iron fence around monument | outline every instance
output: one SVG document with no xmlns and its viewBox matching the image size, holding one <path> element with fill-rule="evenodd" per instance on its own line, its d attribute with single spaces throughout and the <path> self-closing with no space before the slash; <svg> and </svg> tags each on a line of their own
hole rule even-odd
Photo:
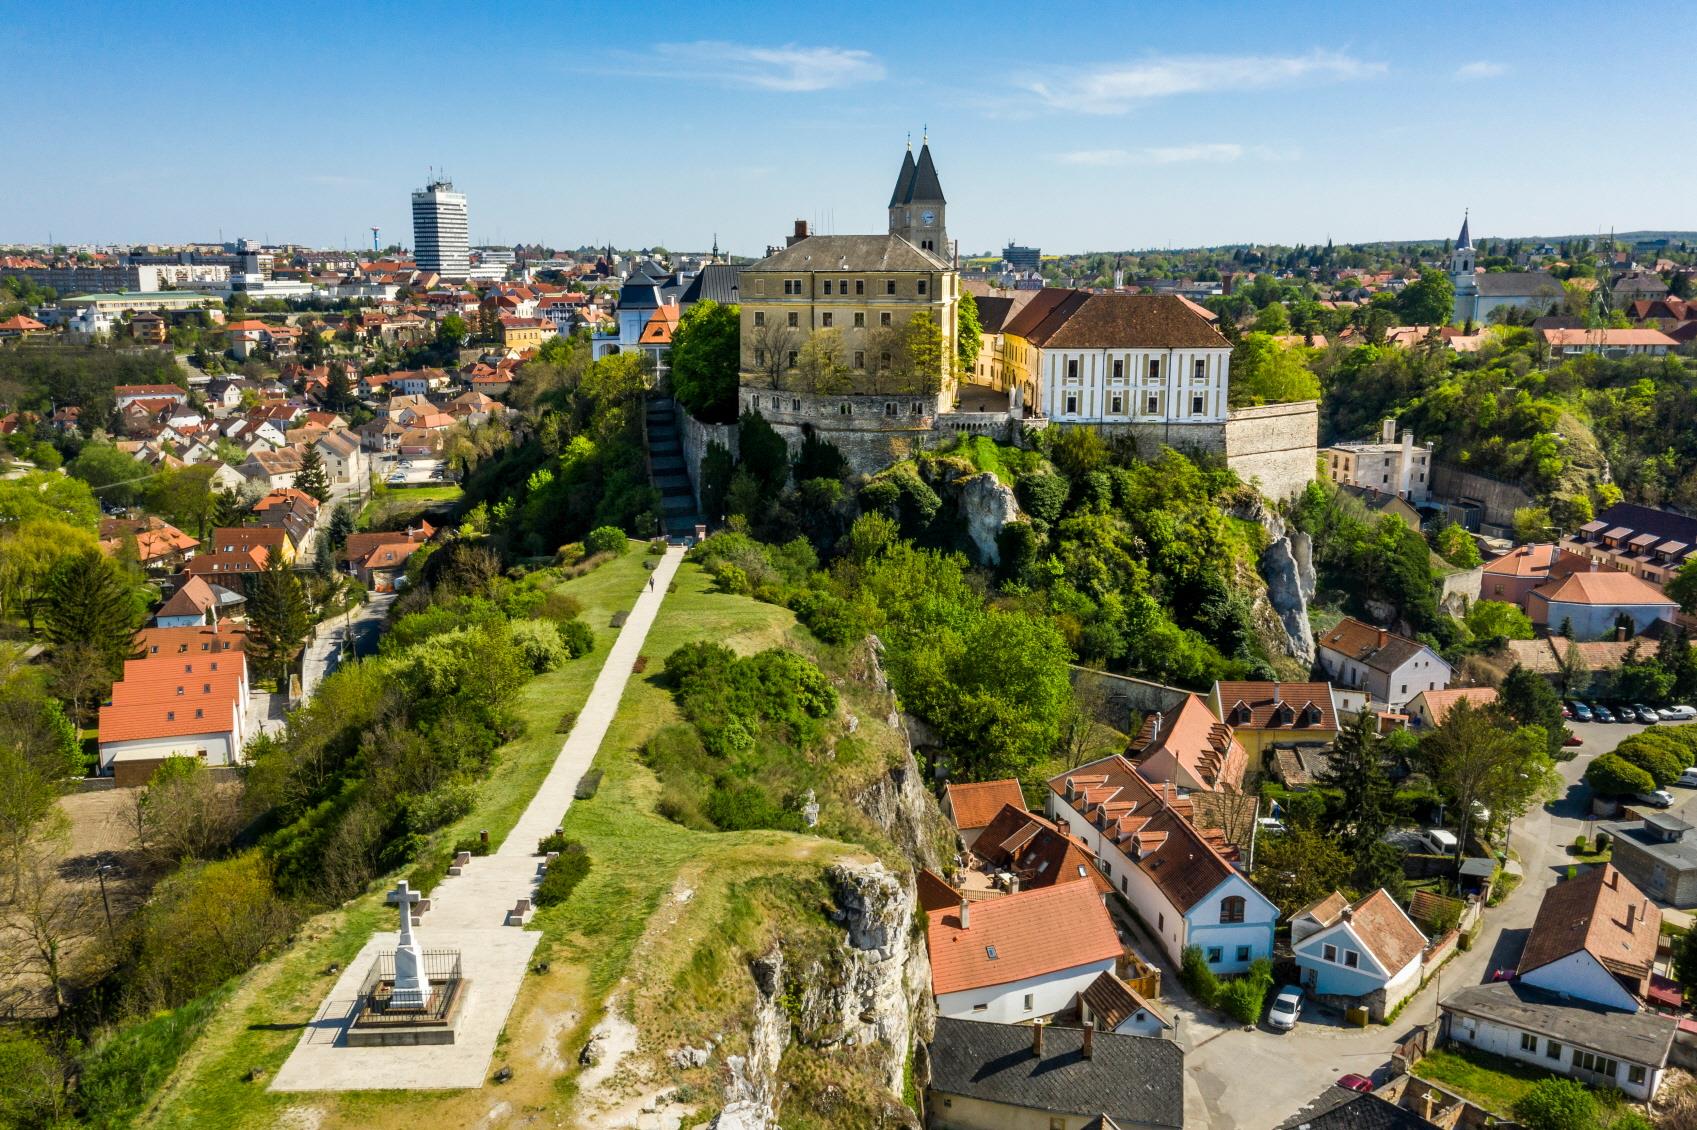
<svg viewBox="0 0 1697 1130">
<path fill-rule="evenodd" d="M 393 1003 L 392 994 L 395 977 L 395 951 L 379 953 L 361 987 L 354 1026 L 445 1023 L 462 983 L 460 951 L 424 950 L 420 955 L 425 975 L 430 985 L 430 994 L 422 1008 L 401 1006 Z"/>
</svg>

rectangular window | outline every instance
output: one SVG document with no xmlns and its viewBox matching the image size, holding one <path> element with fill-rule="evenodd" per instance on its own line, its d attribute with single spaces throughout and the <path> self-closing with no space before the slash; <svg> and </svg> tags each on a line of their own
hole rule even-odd
<svg viewBox="0 0 1697 1130">
<path fill-rule="evenodd" d="M 1164 931 L 1164 913 L 1158 913 L 1158 931 Z"/>
<path fill-rule="evenodd" d="M 798 352 L 793 350 L 788 352 L 787 357 L 787 367 L 791 369 L 796 368 L 798 361 Z"/>
<path fill-rule="evenodd" d="M 1194 361 L 1193 374 L 1195 380 L 1201 381 L 1206 379 L 1206 363 L 1204 359 L 1197 359 Z"/>
<path fill-rule="evenodd" d="M 855 312 L 853 315 L 853 326 L 857 328 L 861 328 L 865 326 L 865 312 Z"/>
<path fill-rule="evenodd" d="M 792 411 L 797 412 L 801 411 L 801 401 L 797 398 L 792 398 Z"/>
<path fill-rule="evenodd" d="M 1644 1065 L 1630 1064 L 1628 1068 L 1628 1082 L 1634 1085 L 1643 1085 L 1647 1077 L 1647 1071 Z"/>
<path fill-rule="evenodd" d="M 753 324 L 757 327 L 763 327 L 765 324 L 765 311 L 756 311 L 753 316 Z"/>
<path fill-rule="evenodd" d="M 1546 1057 L 1555 1060 L 1560 1060 L 1562 1051 L 1562 1044 L 1552 1040 L 1546 1040 Z"/>
<path fill-rule="evenodd" d="M 1347 968 L 1358 968 L 1359 964 L 1359 954 L 1353 950 L 1346 950 L 1344 953 L 1344 963 Z"/>
<path fill-rule="evenodd" d="M 887 417 L 893 417 L 899 415 L 899 408 L 896 402 L 886 402 L 884 406 L 884 412 Z"/>
<path fill-rule="evenodd" d="M 1159 413 L 1159 398 L 1157 394 L 1150 393 L 1146 399 L 1146 414 L 1155 415 Z"/>
<path fill-rule="evenodd" d="M 883 352 L 880 356 L 880 369 L 885 370 L 890 369 L 892 364 L 892 355 L 888 352 Z"/>
<path fill-rule="evenodd" d="M 895 295 L 897 284 L 895 279 L 888 279 L 886 282 L 886 295 Z"/>
<path fill-rule="evenodd" d="M 797 328 L 799 324 L 799 314 L 793 311 L 788 313 L 787 318 L 787 325 L 791 328 Z"/>
<path fill-rule="evenodd" d="M 1329 944 L 1323 945 L 1323 956 L 1324 960 L 1335 963 L 1337 960 L 1337 949 L 1335 945 Z"/>
<path fill-rule="evenodd" d="M 855 282 L 855 295 L 865 295 L 865 280 L 861 279 L 857 279 Z"/>
<path fill-rule="evenodd" d="M 1115 358 L 1112 363 L 1112 378 L 1117 381 L 1123 379 L 1124 373 L 1124 358 Z"/>
<path fill-rule="evenodd" d="M 987 1003 L 979 1003 L 974 1005 L 972 1011 L 975 1012 L 982 1012 L 986 1011 L 988 1007 Z"/>
<path fill-rule="evenodd" d="M 886 311 L 879 314 L 879 324 L 883 327 L 888 327 L 892 325 L 892 316 L 891 312 Z"/>
<path fill-rule="evenodd" d="M 865 367 L 865 355 L 864 351 L 855 351 L 853 355 L 853 367 L 858 370 L 863 370 Z"/>
<path fill-rule="evenodd" d="M 1251 961 L 1251 947 L 1246 945 L 1241 945 L 1236 948 L 1236 962 L 1243 963 Z"/>
<path fill-rule="evenodd" d="M 1076 394 L 1067 394 L 1065 404 L 1065 412 L 1069 415 L 1076 415 L 1078 411 L 1078 399 Z"/>
<path fill-rule="evenodd" d="M 1205 413 L 1205 401 L 1206 399 L 1204 394 L 1194 394 L 1192 397 L 1192 415 L 1201 415 Z"/>
<path fill-rule="evenodd" d="M 1577 1069 L 1611 1079 L 1615 1077 L 1618 1069 L 1618 1062 L 1612 1059 L 1581 1050 L 1575 1048 L 1572 1058 L 1572 1064 Z"/>
<path fill-rule="evenodd" d="M 1023 1010 L 1029 1012 L 1033 1010 L 1034 1006 L 1034 994 L 1028 993 L 1023 995 Z"/>
<path fill-rule="evenodd" d="M 1151 358 L 1148 363 L 1148 377 L 1153 380 L 1158 380 L 1160 376 L 1160 363 L 1158 358 Z"/>
<path fill-rule="evenodd" d="M 825 280 L 823 284 L 823 292 L 826 296 L 832 293 L 833 284 L 831 280 Z"/>
<path fill-rule="evenodd" d="M 1221 947 L 1208 947 L 1206 954 L 1207 963 L 1211 965 L 1218 964 L 1223 960 L 1223 952 Z"/>
<path fill-rule="evenodd" d="M 1078 381 L 1080 373 L 1079 362 L 1077 359 L 1068 359 L 1066 363 L 1067 367 L 1066 376 L 1069 381 Z"/>
<path fill-rule="evenodd" d="M 1115 393 L 1110 397 L 1111 414 L 1118 415 L 1123 414 L 1123 394 Z"/>
<path fill-rule="evenodd" d="M 829 311 L 821 314 L 821 324 L 822 328 L 830 328 L 833 323 L 833 315 Z"/>
<path fill-rule="evenodd" d="M 1522 1033 L 1520 1037 L 1520 1047 L 1522 1051 L 1531 1052 L 1536 1052 L 1538 1040 L 1536 1035 L 1529 1033 Z"/>
<path fill-rule="evenodd" d="M 922 296 L 927 293 L 927 280 L 921 279 L 916 281 L 916 294 Z"/>
<path fill-rule="evenodd" d="M 764 296 L 765 292 L 765 279 L 757 279 L 755 282 L 755 294 Z"/>
</svg>

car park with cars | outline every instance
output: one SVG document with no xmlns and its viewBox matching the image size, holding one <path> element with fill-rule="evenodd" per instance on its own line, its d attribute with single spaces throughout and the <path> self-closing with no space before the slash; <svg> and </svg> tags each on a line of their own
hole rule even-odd
<svg viewBox="0 0 1697 1130">
<path fill-rule="evenodd" d="M 1661 721 L 1687 721 L 1697 717 L 1697 708 L 1682 704 L 1662 708 L 1658 713 Z"/>
</svg>

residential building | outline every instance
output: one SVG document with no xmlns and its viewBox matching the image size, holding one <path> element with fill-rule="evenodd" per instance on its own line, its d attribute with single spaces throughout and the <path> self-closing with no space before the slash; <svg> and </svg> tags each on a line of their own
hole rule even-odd
<svg viewBox="0 0 1697 1130">
<path fill-rule="evenodd" d="M 188 406 L 188 392 L 180 386 L 167 384 L 153 384 L 149 385 L 118 385 L 113 390 L 115 408 L 121 411 L 133 403 L 151 401 L 163 401 L 173 406 L 184 407 Z"/>
<path fill-rule="evenodd" d="M 1441 726 L 1457 702 L 1465 701 L 1478 710 L 1495 703 L 1499 696 L 1495 687 L 1472 687 L 1467 688 L 1440 689 L 1423 691 L 1412 698 L 1404 711 L 1408 718 L 1410 729 L 1427 730 Z"/>
<path fill-rule="evenodd" d="M 1292 947 L 1303 988 L 1316 997 L 1339 1004 L 1366 1007 L 1371 1020 L 1382 1021 L 1419 987 L 1427 938 L 1389 894 L 1383 887 L 1352 903 L 1337 891 L 1297 913 L 1291 920 Z"/>
<path fill-rule="evenodd" d="M 166 320 L 160 315 L 149 312 L 135 314 L 130 321 L 131 336 L 139 343 L 146 345 L 163 345 L 168 339 L 168 329 Z"/>
<path fill-rule="evenodd" d="M 1651 328 L 1609 328 L 1575 329 L 1546 328 L 1539 331 L 1554 360 L 1591 354 L 1617 358 L 1629 356 L 1664 356 L 1679 346 L 1678 341 L 1662 331 Z"/>
<path fill-rule="evenodd" d="M 377 592 L 393 592 L 412 553 L 429 541 L 436 531 L 428 522 L 422 522 L 404 530 L 350 534 L 342 551 L 342 559 L 357 578 L 371 590 Z"/>
<path fill-rule="evenodd" d="M 1218 720 L 1199 695 L 1189 694 L 1176 706 L 1166 712 L 1150 712 L 1127 748 L 1127 757 L 1145 780 L 1158 785 L 1170 784 L 1185 793 L 1193 791 L 1240 792 L 1248 756 L 1229 725 Z"/>
<path fill-rule="evenodd" d="M 1041 248 L 1016 245 L 1010 243 L 1004 247 L 1002 259 L 1011 271 L 1041 271 Z"/>
<path fill-rule="evenodd" d="M 138 563 L 148 572 L 169 572 L 178 568 L 193 556 L 200 544 L 197 540 L 155 515 L 139 519 L 103 518 L 98 526 L 101 549 L 112 557 L 118 555 L 132 538 Z"/>
<path fill-rule="evenodd" d="M 1643 634 L 1654 622 L 1675 620 L 1678 604 L 1663 594 L 1659 587 L 1632 574 L 1611 570 L 1576 573 L 1534 589 L 1527 597 L 1528 615 L 1535 626 L 1576 639 L 1589 640 L 1617 636 L 1619 629 L 1626 629 L 1626 636 Z"/>
<path fill-rule="evenodd" d="M 1177 1025 L 1162 1010 L 1114 973 L 1104 972 L 1080 994 L 1079 1009 L 1081 1023 L 1099 1032 L 1173 1039 Z"/>
<path fill-rule="evenodd" d="M 186 564 L 185 573 L 208 580 L 214 587 L 221 586 L 246 595 L 246 578 L 264 569 L 267 558 L 267 550 L 257 547 L 228 553 L 220 552 L 202 552 Z"/>
<path fill-rule="evenodd" d="M 1465 217 L 1451 257 L 1450 274 L 1454 290 L 1453 323 L 1482 325 L 1501 319 L 1492 317 L 1494 312 L 1515 309 L 1544 314 L 1563 300 L 1565 292 L 1559 279 L 1544 271 L 1523 272 L 1477 271 L 1477 252 L 1470 235 L 1469 218 Z"/>
<path fill-rule="evenodd" d="M 1362 487 L 1340 482 L 1338 490 L 1359 502 L 1372 515 L 1389 514 L 1396 517 L 1417 532 L 1421 530 L 1423 522 L 1419 510 L 1407 500 L 1394 493 L 1388 493 L 1375 487 Z"/>
<path fill-rule="evenodd" d="M 1078 996 L 1100 973 L 1116 969 L 1125 950 L 1110 916 L 1093 885 L 1074 881 L 973 903 L 965 898 L 955 907 L 929 912 L 927 936 L 933 988 L 939 1016 L 1014 1024 L 1042 1020 L 1073 1006 Z"/>
<path fill-rule="evenodd" d="M 501 344 L 507 349 L 521 351 L 538 348 L 547 340 L 555 336 L 557 332 L 555 323 L 545 318 L 529 318 L 507 315 L 503 315 L 498 318 Z"/>
<path fill-rule="evenodd" d="M 286 562 L 292 564 L 295 560 L 295 550 L 285 530 L 277 527 L 259 526 L 215 527 L 206 540 L 206 552 L 230 555 L 257 549 L 263 554 L 276 553 Z"/>
<path fill-rule="evenodd" d="M 1430 502 L 1433 449 L 1432 444 L 1418 445 L 1412 431 L 1404 430 L 1398 440 L 1395 418 L 1387 418 L 1382 422 L 1379 440 L 1338 444 L 1322 449 L 1320 453 L 1327 476 L 1340 485 L 1376 490 L 1415 503 Z"/>
<path fill-rule="evenodd" d="M 468 276 L 470 269 L 467 196 L 454 190 L 453 182 L 438 178 L 411 194 L 415 259 L 419 270 L 436 273 L 447 279 L 462 280 Z"/>
<path fill-rule="evenodd" d="M 1372 701 L 1400 711 L 1417 693 L 1445 689 L 1453 672 L 1451 666 L 1426 644 L 1347 616 L 1336 625 L 1320 635 L 1316 642 L 1318 664 L 1333 682 L 1341 687 L 1366 691 Z"/>
<path fill-rule="evenodd" d="M 1123 756 L 1112 755 L 1050 779 L 1045 812 L 1055 825 L 1083 842 L 1095 857 L 1098 868 L 1132 906 L 1174 964 L 1180 964 L 1184 948 L 1197 945 L 1215 973 L 1243 972 L 1258 958 L 1271 956 L 1277 911 L 1188 819 L 1189 799 L 1170 795 L 1170 786 L 1151 786 Z"/>
<path fill-rule="evenodd" d="M 1586 555 L 1576 553 L 1560 545 L 1545 543 L 1518 546 L 1508 553 L 1484 564 L 1478 598 L 1512 604 L 1528 612 L 1528 597 L 1533 590 L 1549 581 L 1593 569 L 1592 560 Z"/>
<path fill-rule="evenodd" d="M 1662 913 L 1617 867 L 1606 862 L 1580 876 L 1557 883 L 1546 892 L 1516 969 L 1520 982 L 1629 1012 L 1641 1008 L 1655 961 Z"/>
<path fill-rule="evenodd" d="M 1088 849 L 1079 841 L 1061 831 L 1050 820 L 1012 804 L 1006 804 L 977 839 L 970 853 L 986 872 L 1007 877 L 1009 888 L 1016 891 L 1038 889 L 1062 883 L 1083 881 L 1092 884 L 1104 898 L 1114 889 L 1097 867 Z"/>
<path fill-rule="evenodd" d="M 1129 433 L 1172 425 L 1222 425 L 1228 418 L 1230 343 L 1186 301 L 1174 295 L 1136 295 L 1047 288 L 1037 292 L 1001 327 L 1000 360 L 1015 410 L 1025 405 L 1056 422 L 1122 426 Z M 1170 443 L 1183 446 L 1184 428 L 1170 434 Z"/>
<path fill-rule="evenodd" d="M 1230 726 L 1250 757 L 1259 765 L 1264 754 L 1276 744 L 1293 743 L 1331 745 L 1339 731 L 1336 700 L 1330 683 L 1240 682 L 1216 682 L 1210 693 L 1210 706 L 1217 717 Z"/>
<path fill-rule="evenodd" d="M 88 293 L 60 299 L 60 309 L 79 312 L 91 311 L 108 320 L 122 316 L 146 311 L 159 312 L 175 312 L 199 309 L 216 303 L 208 295 L 192 291 L 161 291 L 147 292 L 126 291 L 114 292 Z M 222 313 L 220 309 L 217 320 L 222 320 Z"/>
<path fill-rule="evenodd" d="M 370 462 L 362 447 L 358 436 L 350 430 L 344 428 L 327 432 L 318 438 L 314 444 L 320 454 L 331 485 L 335 486 L 363 488 L 369 480 Z"/>
<path fill-rule="evenodd" d="M 112 687 L 111 702 L 99 710 L 99 762 L 101 772 L 114 777 L 121 788 L 144 784 L 155 768 L 169 756 L 189 756 L 211 765 L 236 764 L 249 735 L 247 675 L 244 652 L 234 650 L 185 658 L 165 654 L 126 661 L 123 677 Z"/>
<path fill-rule="evenodd" d="M 1596 519 L 1561 539 L 1561 548 L 1588 558 L 1601 567 L 1624 571 L 1660 587 L 1697 549 L 1697 519 L 1668 511 L 1629 503 L 1618 503 L 1597 515 Z"/>
<path fill-rule="evenodd" d="M 253 450 L 238 469 L 245 478 L 258 481 L 269 490 L 293 486 L 300 469 L 304 452 L 300 448 L 282 447 L 275 450 Z"/>
<path fill-rule="evenodd" d="M 49 333 L 48 327 L 35 319 L 21 313 L 0 321 L 0 340 L 15 338 L 25 338 L 44 335 Z"/>
<path fill-rule="evenodd" d="M 941 803 L 942 814 L 954 825 L 965 848 L 970 850 L 981 832 L 1005 806 L 1010 805 L 1023 810 L 1025 805 L 1022 789 L 1018 781 L 1012 778 L 970 783 L 951 783 L 945 787 Z"/>
<path fill-rule="evenodd" d="M 189 574 L 155 614 L 154 623 L 157 628 L 194 628 L 209 624 L 216 624 L 221 618 L 239 610 L 245 599 L 241 594 L 208 581 L 202 576 Z"/>
<path fill-rule="evenodd" d="M 1692 825 L 1669 813 L 1649 812 L 1639 819 L 1600 824 L 1598 830 L 1611 836 L 1612 865 L 1633 884 L 1655 899 L 1679 909 L 1697 908 L 1697 839 L 1691 838 Z"/>
<path fill-rule="evenodd" d="M 1184 1053 L 1175 1041 L 1051 1026 L 1017 1027 L 971 1020 L 940 1017 L 927 1051 L 931 1074 L 925 1097 L 927 1125 L 938 1130 L 1174 1130 L 1184 1125 Z"/>
</svg>

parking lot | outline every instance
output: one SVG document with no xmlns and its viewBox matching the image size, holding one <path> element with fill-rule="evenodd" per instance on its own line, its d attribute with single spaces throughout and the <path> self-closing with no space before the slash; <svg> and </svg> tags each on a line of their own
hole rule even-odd
<svg viewBox="0 0 1697 1130">
<path fill-rule="evenodd" d="M 417 486 L 442 484 L 448 481 L 448 472 L 445 462 L 439 458 L 420 456 L 386 456 L 379 462 L 379 474 L 383 482 L 390 486 Z"/>
</svg>

